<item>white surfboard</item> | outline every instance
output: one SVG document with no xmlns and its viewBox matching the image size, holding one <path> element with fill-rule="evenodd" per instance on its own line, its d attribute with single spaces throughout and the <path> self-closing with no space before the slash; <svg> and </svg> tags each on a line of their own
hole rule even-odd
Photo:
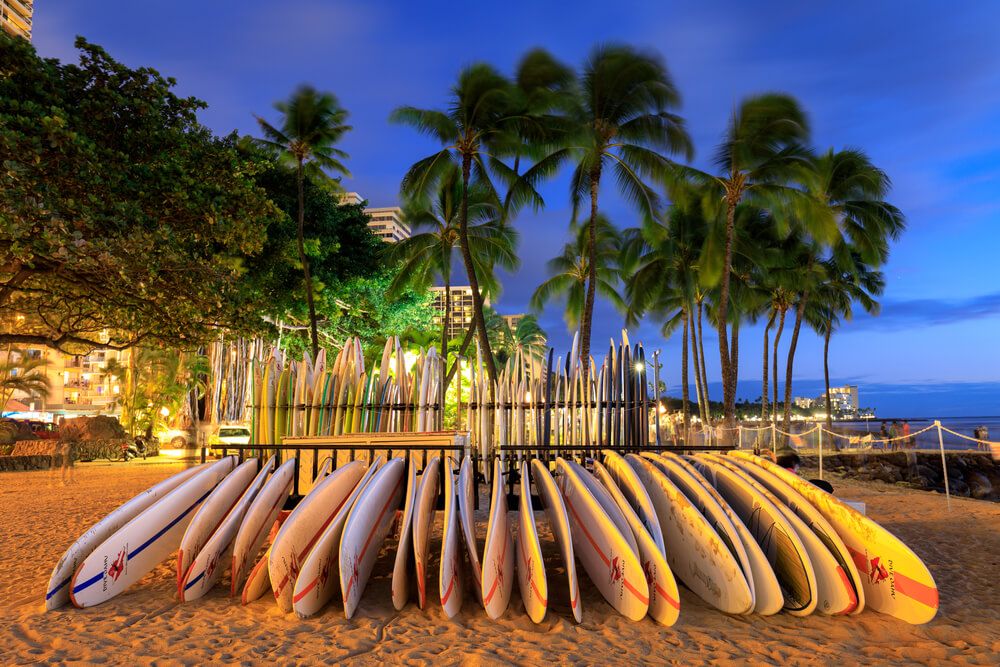
<svg viewBox="0 0 1000 667">
<path fill-rule="evenodd" d="M 293 609 L 299 618 L 306 618 L 319 612 L 334 596 L 340 588 L 340 579 L 333 574 L 338 567 L 340 556 L 340 544 L 348 515 L 359 497 L 375 474 L 379 471 L 382 464 L 382 457 L 378 456 L 353 489 L 349 496 L 323 530 L 306 556 L 294 584 L 292 600 Z"/>
<path fill-rule="evenodd" d="M 751 608 L 753 600 L 745 577 L 737 561 L 705 518 L 682 492 L 669 480 L 665 474 L 644 458 L 631 454 L 625 457 L 648 491 L 664 536 L 666 550 L 665 555 L 672 572 L 697 595 L 709 604 L 726 613 L 742 614 Z"/>
<path fill-rule="evenodd" d="M 665 552 L 663 535 L 660 524 L 647 491 L 632 468 L 620 454 L 611 450 L 604 450 L 604 463 L 607 470 L 611 475 L 620 490 L 627 499 L 656 545 L 661 552 Z"/>
<path fill-rule="evenodd" d="M 876 522 L 833 496 L 770 461 L 741 452 L 741 457 L 751 461 L 776 475 L 805 497 L 835 529 L 845 544 L 860 573 L 866 606 L 913 624 L 928 623 L 937 613 L 939 597 L 935 582 L 923 561 L 897 537 Z"/>
<path fill-rule="evenodd" d="M 346 520 L 339 546 L 339 564 L 340 582 L 343 598 L 345 615 L 348 619 L 353 617 L 369 579 L 380 548 L 387 535 L 403 496 L 405 476 L 405 461 L 401 458 L 392 458 L 373 475 L 352 505 Z"/>
<path fill-rule="evenodd" d="M 241 601 L 242 605 L 246 605 L 259 599 L 271 590 L 271 584 L 268 569 L 268 563 L 271 551 L 269 546 L 263 556 L 255 565 L 250 572 L 247 577 L 241 593 Z"/>
<path fill-rule="evenodd" d="M 716 498 L 703 489 L 697 481 L 678 461 L 684 461 L 674 454 L 665 456 L 649 453 L 642 454 L 662 471 L 689 499 L 708 521 L 717 534 L 739 563 L 751 592 L 752 605 L 745 613 L 752 613 L 756 607 L 755 581 L 746 549 L 731 518 L 724 510 Z"/>
<path fill-rule="evenodd" d="M 565 463 L 571 467 L 601 507 L 632 549 L 637 558 L 639 554 L 636 539 L 625 516 L 609 492 L 593 475 L 577 462 L 569 460 Z"/>
<path fill-rule="evenodd" d="M 291 612 L 293 607 L 292 600 L 295 583 L 302 565 L 316 541 L 346 502 L 364 474 L 367 467 L 362 461 L 353 461 L 340 468 L 321 482 L 311 493 L 303 498 L 281 528 L 272 545 L 268 566 L 272 590 L 279 609 L 285 613 Z"/>
<path fill-rule="evenodd" d="M 474 507 L 474 487 L 473 480 L 474 472 L 472 468 L 470 456 L 466 455 L 463 459 L 459 474 L 458 489 L 458 495 L 461 525 L 473 580 L 472 587 L 477 598 L 482 602 L 482 570 L 480 560 L 478 543 L 475 530 Z"/>
<path fill-rule="evenodd" d="M 752 584 L 752 591 L 754 603 L 753 612 L 760 615 L 772 615 L 781 611 L 784 605 L 784 597 L 779 583 L 772 567 L 756 540 L 743 522 L 710 482 L 689 462 L 682 457 L 674 454 L 668 456 L 661 454 L 664 459 L 674 463 L 683 468 L 697 485 L 688 496 L 690 500 L 699 490 L 703 491 L 716 501 L 729 518 L 747 555 L 750 574 L 744 569 L 747 581 Z M 682 491 L 687 492 L 683 487 Z"/>
<path fill-rule="evenodd" d="M 79 566 L 71 583 L 71 600 L 76 607 L 90 607 L 110 599 L 144 576 L 176 550 L 183 534 L 195 511 L 216 486 L 234 467 L 235 457 L 225 457 L 199 471 L 126 524 L 100 544 Z"/>
<path fill-rule="evenodd" d="M 464 571 L 463 564 L 464 558 L 461 546 L 458 500 L 456 492 L 456 487 L 453 458 L 446 455 L 443 469 L 445 496 L 444 521 L 439 569 L 439 594 L 443 610 L 447 618 L 453 618 L 461 609 L 464 597 Z"/>
<path fill-rule="evenodd" d="M 847 615 L 857 607 L 858 599 L 849 575 L 833 552 L 809 524 L 818 525 L 813 522 L 806 523 L 788 503 L 795 504 L 797 495 L 800 505 L 809 504 L 780 480 L 774 480 L 772 484 L 765 484 L 753 470 L 759 471 L 761 477 L 771 475 L 762 469 L 735 458 L 723 456 L 711 456 L 712 459 L 741 473 L 749 483 L 756 485 L 782 512 L 796 531 L 806 550 L 817 578 L 817 612 L 829 615 Z M 779 488 L 783 485 L 788 493 L 774 493 L 770 487 Z M 822 517 L 818 517 L 822 523 L 826 524 Z"/>
<path fill-rule="evenodd" d="M 517 570 L 520 591 L 525 610 L 531 620 L 535 623 L 541 623 L 546 614 L 548 601 L 548 589 L 542 554 L 531 500 L 529 470 L 527 462 L 522 462 L 521 467 L 519 510 L 519 527 L 516 540 Z"/>
<path fill-rule="evenodd" d="M 417 485 L 414 462 L 411 460 L 408 465 L 406 490 L 402 514 L 400 521 L 400 531 L 392 576 L 392 599 L 395 610 L 400 610 L 406 605 L 410 595 L 410 557 L 413 541 L 412 534 L 413 516 Z"/>
<path fill-rule="evenodd" d="M 785 599 L 784 609 L 795 616 L 807 616 L 815 610 L 817 603 L 816 575 L 804 546 L 794 528 L 776 506 L 757 489 L 746 482 L 742 475 L 715 461 L 700 456 L 690 460 L 716 488 L 745 524 L 758 542 L 775 571 L 782 588 Z"/>
<path fill-rule="evenodd" d="M 175 474 L 134 497 L 114 510 L 83 533 L 66 551 L 53 569 L 46 591 L 45 610 L 52 610 L 70 603 L 69 584 L 78 566 L 92 551 L 98 545 L 140 513 L 209 464 L 203 464 Z"/>
<path fill-rule="evenodd" d="M 491 503 L 482 566 L 482 599 L 488 616 L 494 620 L 502 616 L 509 603 L 513 582 L 515 557 L 508 516 L 506 494 L 503 484 L 502 466 L 499 457 L 494 462 Z"/>
<path fill-rule="evenodd" d="M 255 563 L 256 559 L 290 492 L 294 479 L 294 468 L 297 460 L 293 458 L 281 465 L 270 477 L 251 503 L 240 526 L 233 543 L 233 552 L 231 566 L 231 584 L 230 595 L 234 597 L 243 590 L 246 578 Z"/>
<path fill-rule="evenodd" d="M 534 482 L 545 509 L 554 538 L 560 550 L 567 575 L 570 605 L 576 623 L 582 622 L 582 602 L 580 596 L 574 551 L 568 515 L 562 496 L 555 482 L 544 463 L 535 458 L 531 463 Z"/>
<path fill-rule="evenodd" d="M 264 465 L 233 508 L 198 553 L 184 577 L 180 589 L 181 600 L 185 602 L 197 599 L 207 593 L 222 575 L 227 563 L 231 561 L 231 552 L 234 539 L 250 505 L 264 484 L 275 463 L 276 457 L 272 456 Z"/>
<path fill-rule="evenodd" d="M 595 461 L 594 465 L 596 474 L 618 506 L 635 537 L 638 546 L 640 559 L 649 590 L 649 615 L 655 620 L 663 625 L 672 626 L 679 618 L 680 602 L 676 581 L 663 553 L 656 544 L 614 480 L 609 471 L 601 464 Z"/>
<path fill-rule="evenodd" d="M 219 483 L 197 510 L 183 534 L 177 553 L 177 590 L 179 599 L 183 599 L 183 582 L 193 562 L 211 536 L 243 495 L 258 472 L 258 459 L 252 458 L 245 461 Z"/>
<path fill-rule="evenodd" d="M 434 456 L 427 464 L 421 476 L 415 502 L 415 508 L 413 520 L 413 541 L 418 599 L 418 608 L 423 609 L 426 603 L 426 577 L 429 565 L 429 536 L 435 513 L 435 507 L 438 488 L 440 459 Z"/>
<path fill-rule="evenodd" d="M 568 462 L 560 457 L 556 463 L 561 476 L 557 481 L 568 511 L 575 552 L 595 585 L 611 606 L 628 619 L 638 621 L 647 614 L 649 603 L 649 593 L 647 581 L 637 554 L 606 513 L 599 502 L 588 489 L 587 485 Z"/>
</svg>

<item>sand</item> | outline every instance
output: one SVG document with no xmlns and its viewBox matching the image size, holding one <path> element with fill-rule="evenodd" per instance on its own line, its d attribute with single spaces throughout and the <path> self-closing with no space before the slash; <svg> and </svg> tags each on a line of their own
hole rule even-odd
<svg viewBox="0 0 1000 667">
<path fill-rule="evenodd" d="M 48 472 L 0 473 L 0 554 L 0 629 L 0 664 L 84 662 L 109 664 L 328 663 L 542 664 L 745 663 L 784 665 L 811 663 L 858 662 L 996 664 L 1000 642 L 1000 504 L 953 498 L 950 514 L 942 495 L 871 483 L 835 481 L 841 497 L 867 502 L 868 514 L 904 539 L 925 561 L 940 586 L 940 614 L 928 625 L 913 626 L 869 610 L 855 617 L 729 617 L 714 610 L 683 588 L 679 624 L 667 629 L 649 619 L 630 623 L 611 609 L 580 569 L 584 623 L 573 624 L 563 570 L 545 518 L 538 516 L 550 587 L 550 609 L 542 625 L 533 625 L 524 612 L 515 586 L 511 606 L 499 621 L 490 621 L 470 593 L 456 619 L 446 621 L 437 600 L 422 612 L 413 603 L 396 613 L 389 599 L 394 540 L 386 542 L 356 617 L 348 622 L 337 602 L 317 617 L 305 621 L 281 614 L 267 597 L 245 608 L 227 597 L 228 580 L 199 602 L 180 604 L 174 600 L 174 561 L 171 557 L 138 584 L 106 604 L 85 610 L 69 608 L 45 613 L 42 601 L 50 570 L 65 548 L 87 527 L 134 494 L 181 469 L 181 465 L 89 464 L 77 468 L 75 485 L 63 486 Z M 486 511 L 477 514 L 480 540 L 484 539 Z"/>
</svg>

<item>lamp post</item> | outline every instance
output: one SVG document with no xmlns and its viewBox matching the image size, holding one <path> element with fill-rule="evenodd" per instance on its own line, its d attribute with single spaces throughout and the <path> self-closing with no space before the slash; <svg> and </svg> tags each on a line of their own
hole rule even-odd
<svg viewBox="0 0 1000 667">
<path fill-rule="evenodd" d="M 660 403 L 659 376 L 660 364 L 658 360 L 661 351 L 658 349 L 653 352 L 654 380 L 654 395 L 656 403 L 655 416 L 655 443 L 657 447 L 661 446 L 660 421 Z"/>
</svg>

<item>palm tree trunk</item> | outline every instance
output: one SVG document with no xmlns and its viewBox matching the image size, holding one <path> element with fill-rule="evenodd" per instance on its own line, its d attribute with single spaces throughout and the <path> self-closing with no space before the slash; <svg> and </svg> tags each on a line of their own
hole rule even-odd
<svg viewBox="0 0 1000 667">
<path fill-rule="evenodd" d="M 731 350 L 730 359 L 731 365 L 734 370 L 732 375 L 736 375 L 735 369 L 738 369 L 739 345 L 739 340 L 740 324 L 738 320 L 732 324 L 731 337 Z M 736 379 L 734 376 L 730 394 L 733 404 L 733 426 L 728 428 L 734 428 L 738 422 L 735 412 Z M 735 439 L 738 436 L 731 430 L 728 436 Z"/>
<path fill-rule="evenodd" d="M 779 343 L 783 330 L 787 310 L 784 308 L 780 309 L 779 325 L 773 342 L 772 365 L 773 396 L 772 407 L 771 422 L 777 424 L 777 419 L 779 383 L 778 368 L 778 353 Z"/>
<path fill-rule="evenodd" d="M 804 314 L 808 293 L 803 293 L 796 308 L 796 314 L 792 337 L 790 341 L 786 366 L 786 376 L 784 390 L 784 427 L 786 432 L 790 432 L 792 384 L 792 380 L 794 357 L 799 333 Z"/>
<path fill-rule="evenodd" d="M 467 154 L 463 156 L 462 172 L 463 178 L 463 184 L 459 225 L 459 244 L 473 296 L 474 308 L 473 316 L 478 332 L 478 336 L 489 376 L 492 393 L 497 377 L 497 371 L 488 337 L 484 314 L 484 304 L 470 248 L 468 233 L 468 188 L 471 172 L 471 155 Z"/>
<path fill-rule="evenodd" d="M 761 423 L 764 423 L 767 418 L 768 412 L 768 367 L 769 345 L 769 333 L 777 314 L 776 310 L 772 308 L 770 316 L 764 331 L 763 352 L 762 386 L 761 399 Z"/>
<path fill-rule="evenodd" d="M 700 358 L 700 367 L 703 396 L 705 405 L 704 410 L 706 423 L 711 422 L 711 417 L 710 394 L 707 382 L 707 371 L 704 352 L 703 327 L 702 325 L 703 305 L 703 301 L 698 301 L 698 319 L 697 323 L 698 329 L 698 351 Z"/>
<path fill-rule="evenodd" d="M 830 341 L 832 332 L 832 322 L 827 320 L 824 336 L 824 368 L 825 386 L 826 408 L 826 420 L 828 429 L 832 431 L 832 402 L 830 394 L 830 381 L 828 357 Z"/>
<path fill-rule="evenodd" d="M 473 338 L 473 334 L 477 329 L 474 321 L 466 330 L 456 359 L 453 363 L 445 379 L 446 384 L 450 384 L 456 373 L 459 367 L 459 358 L 465 354 Z"/>
<path fill-rule="evenodd" d="M 690 327 L 691 335 L 691 350 L 694 363 L 694 369 L 696 384 L 696 390 L 698 401 L 699 416 L 703 424 L 707 423 L 706 401 L 704 388 L 702 384 L 701 361 L 698 352 L 699 346 L 697 324 L 692 320 Z M 689 319 L 693 317 L 693 313 L 689 313 Z"/>
<path fill-rule="evenodd" d="M 732 361 L 730 355 L 727 327 L 727 321 L 729 310 L 729 301 L 733 239 L 735 227 L 735 212 L 739 197 L 735 194 L 730 194 L 727 198 L 727 212 L 723 270 L 720 283 L 720 296 L 717 329 L 719 336 L 720 362 L 723 385 L 724 420 L 727 427 L 732 428 L 735 424 L 735 384 L 731 378 L 732 370 Z"/>
<path fill-rule="evenodd" d="M 588 259 L 588 273 L 587 286 L 580 328 L 580 348 L 579 353 L 583 376 L 586 377 L 589 364 L 591 327 L 596 289 L 597 274 L 596 267 L 596 240 L 598 205 L 599 182 L 601 174 L 600 162 L 590 171 L 590 190 L 591 208 L 590 213 L 588 247 L 587 251 Z"/>
<path fill-rule="evenodd" d="M 297 243 L 299 259 L 303 270 L 307 303 L 309 313 L 312 354 L 314 361 L 318 355 L 318 341 L 317 320 L 313 296 L 313 288 L 309 262 L 304 249 L 304 183 L 303 162 L 300 157 L 297 164 L 297 184 L 298 206 L 297 235 Z"/>
<path fill-rule="evenodd" d="M 688 435 L 690 423 L 689 389 L 688 362 L 689 317 L 689 312 L 686 307 L 682 312 L 683 322 L 682 367 L 682 410 L 684 430 L 684 443 L 688 444 Z"/>
</svg>

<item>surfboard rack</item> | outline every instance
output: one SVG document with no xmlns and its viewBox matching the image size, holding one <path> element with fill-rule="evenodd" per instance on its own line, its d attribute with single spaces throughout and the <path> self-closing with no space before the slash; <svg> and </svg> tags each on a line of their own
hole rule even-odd
<svg viewBox="0 0 1000 667">
<path fill-rule="evenodd" d="M 361 433 L 333 436 L 288 437 L 281 444 L 229 445 L 223 444 L 202 448 L 202 462 L 207 459 L 209 451 L 219 456 L 237 454 L 239 462 L 250 456 L 275 454 L 280 462 L 294 457 L 297 462 L 294 469 L 292 495 L 296 500 L 303 495 L 301 483 L 303 477 L 308 484 L 319 472 L 320 461 L 331 456 L 333 469 L 355 460 L 371 462 L 381 454 L 387 459 L 400 455 L 409 463 L 414 460 L 421 469 L 427 465 L 429 457 L 437 454 L 443 460 L 449 454 L 459 461 L 467 454 L 471 457 L 475 471 L 481 469 L 481 457 L 470 447 L 467 431 L 435 431 L 435 432 Z M 476 475 L 474 480 L 476 509 L 478 509 L 478 488 L 480 476 Z M 444 500 L 442 475 L 438 501 L 442 509 Z M 310 470 L 304 475 L 304 466 Z"/>
</svg>

